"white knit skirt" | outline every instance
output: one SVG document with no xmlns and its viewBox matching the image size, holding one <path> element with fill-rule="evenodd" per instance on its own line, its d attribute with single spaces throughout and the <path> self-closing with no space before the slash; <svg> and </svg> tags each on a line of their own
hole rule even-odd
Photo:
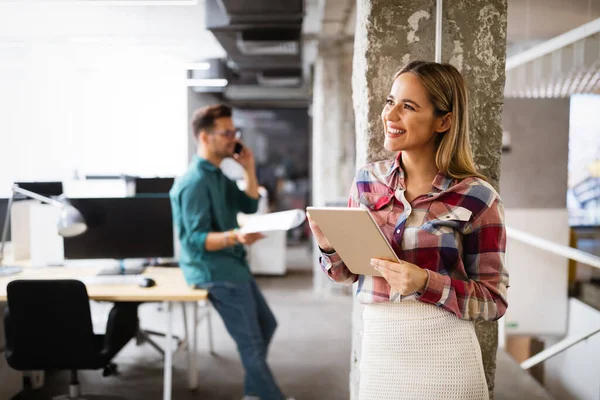
<svg viewBox="0 0 600 400">
<path fill-rule="evenodd" d="M 481 352 L 472 321 L 459 320 L 454 314 L 433 305 L 414 300 L 409 300 L 397 303 L 366 304 L 363 315 L 364 324 L 360 368 L 359 400 L 485 400 L 489 399 L 487 384 L 483 368 Z"/>
</svg>

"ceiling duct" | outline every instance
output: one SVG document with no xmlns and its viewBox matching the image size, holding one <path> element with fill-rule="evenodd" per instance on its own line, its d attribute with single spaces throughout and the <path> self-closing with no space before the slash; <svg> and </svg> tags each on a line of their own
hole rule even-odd
<svg viewBox="0 0 600 400">
<path fill-rule="evenodd" d="M 302 71 L 300 67 L 296 69 L 284 70 L 270 70 L 261 72 L 257 74 L 257 81 L 259 85 L 267 87 L 288 87 L 299 86 L 302 81 Z"/>
<path fill-rule="evenodd" d="M 243 55 L 252 55 L 256 56 L 273 55 L 298 55 L 300 48 L 300 27 L 293 29 L 281 28 L 259 29 L 247 29 L 237 33 L 237 47 Z"/>
<path fill-rule="evenodd" d="M 306 104 L 308 90 L 298 90 L 302 83 L 302 74 L 297 72 L 302 69 L 302 24 L 305 0 L 287 0 L 283 1 L 263 0 L 204 0 L 206 9 L 205 18 L 206 27 L 212 32 L 227 54 L 226 64 L 229 83 L 224 95 L 231 101 L 238 100 L 248 104 L 254 100 L 270 104 L 281 106 L 290 102 Z"/>
<path fill-rule="evenodd" d="M 248 24 L 252 25 L 263 24 L 276 24 L 280 23 L 301 25 L 304 13 L 304 7 L 303 0 L 285 0 L 281 1 L 265 0 L 217 0 L 223 11 L 228 17 L 230 25 L 241 25 Z"/>
</svg>

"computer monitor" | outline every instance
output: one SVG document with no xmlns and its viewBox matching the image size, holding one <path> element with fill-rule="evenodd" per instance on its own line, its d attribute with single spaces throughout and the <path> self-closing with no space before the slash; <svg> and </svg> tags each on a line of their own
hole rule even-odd
<svg viewBox="0 0 600 400">
<path fill-rule="evenodd" d="M 63 182 L 15 182 L 18 186 L 24 189 L 46 197 L 53 197 L 60 196 L 63 192 Z"/>
<path fill-rule="evenodd" d="M 174 177 L 164 178 L 138 178 L 140 177 L 134 179 L 135 187 L 135 195 L 156 194 L 168 194 L 173 185 L 174 181 Z"/>
<path fill-rule="evenodd" d="M 100 259 L 109 258 L 121 260 L 131 258 L 149 258 L 174 257 L 174 236 L 170 201 L 168 197 L 127 197 L 125 198 L 76 198 L 70 199 L 71 204 L 82 213 L 88 227 L 85 233 L 76 237 L 64 238 L 64 259 Z"/>
</svg>

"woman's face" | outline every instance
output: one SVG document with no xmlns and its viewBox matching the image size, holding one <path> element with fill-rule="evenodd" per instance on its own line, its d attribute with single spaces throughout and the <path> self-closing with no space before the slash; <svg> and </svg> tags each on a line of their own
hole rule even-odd
<svg viewBox="0 0 600 400">
<path fill-rule="evenodd" d="M 434 116 L 434 108 L 429 99 L 427 91 L 417 77 L 411 73 L 403 73 L 395 79 L 389 95 L 386 100 L 386 104 L 382 112 L 382 118 L 385 134 L 384 148 L 389 151 L 422 151 L 428 149 L 435 150 L 435 136 L 441 124 L 441 118 Z"/>
</svg>

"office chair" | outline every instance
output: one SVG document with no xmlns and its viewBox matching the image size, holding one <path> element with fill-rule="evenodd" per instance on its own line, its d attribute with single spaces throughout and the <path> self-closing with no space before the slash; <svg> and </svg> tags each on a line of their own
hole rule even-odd
<svg viewBox="0 0 600 400">
<path fill-rule="evenodd" d="M 137 303 L 119 303 L 114 306 L 109 315 L 105 335 L 96 335 L 93 331 L 89 301 L 85 285 L 77 280 L 16 280 L 10 282 L 7 287 L 8 306 L 4 315 L 6 343 L 6 358 L 9 365 L 15 370 L 71 370 L 69 395 L 58 396 L 54 399 L 81 399 L 77 370 L 103 369 L 103 376 L 116 374 L 116 365 L 111 362 L 112 358 L 134 337 L 138 327 Z M 85 396 L 88 399 L 100 397 Z"/>
</svg>

